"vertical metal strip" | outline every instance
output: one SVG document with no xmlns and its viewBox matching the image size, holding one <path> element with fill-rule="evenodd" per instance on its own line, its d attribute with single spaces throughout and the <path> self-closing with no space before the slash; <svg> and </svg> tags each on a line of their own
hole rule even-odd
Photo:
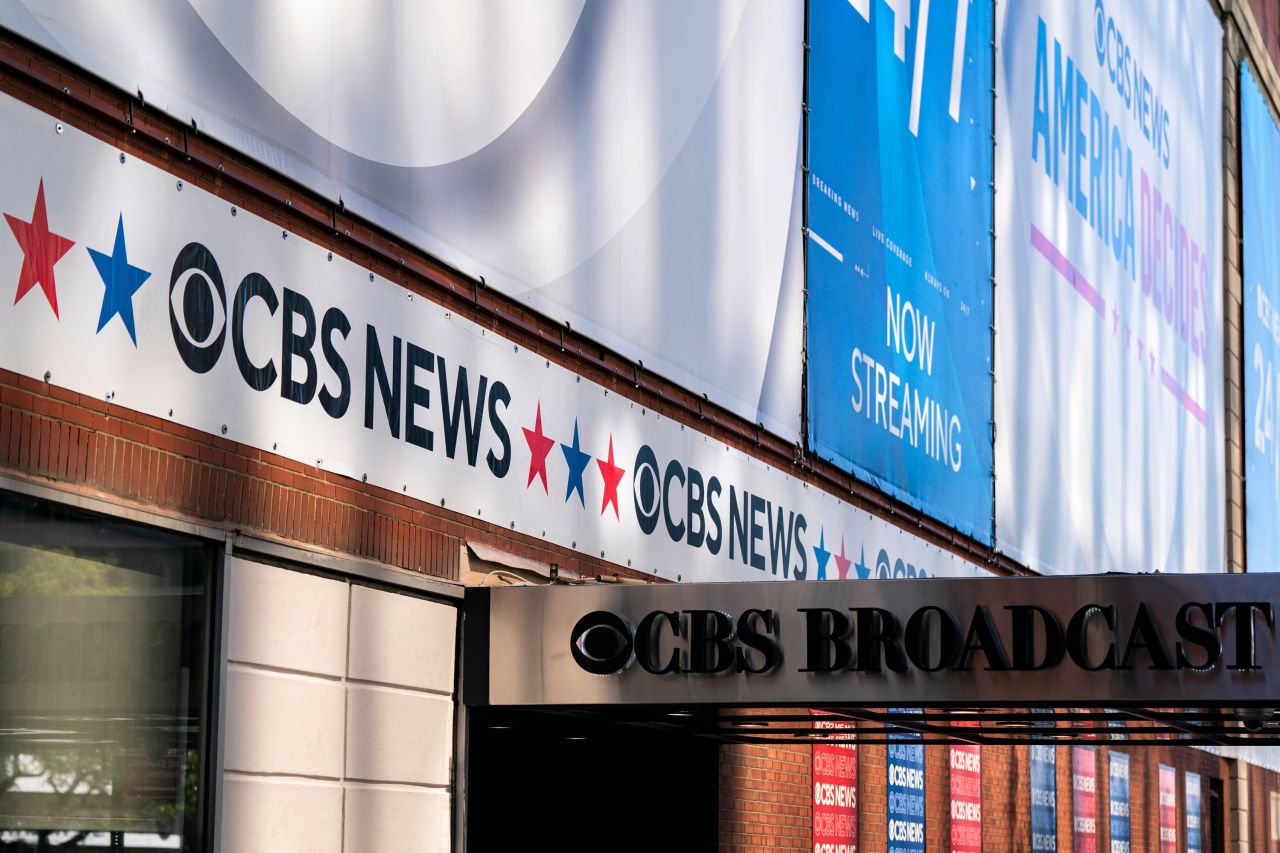
<svg viewBox="0 0 1280 853">
<path fill-rule="evenodd" d="M 804 7 L 802 109 L 802 118 L 800 147 L 801 153 L 801 206 L 802 318 L 802 341 L 799 460 L 804 460 L 812 447 L 809 429 L 809 403 L 808 396 L 809 368 L 808 307 L 809 295 L 808 264 L 809 242 L 808 238 L 809 188 L 809 113 L 810 57 L 811 45 L 809 36 L 811 0 L 805 0 Z"/>
<path fill-rule="evenodd" d="M 996 177 L 997 117 L 997 83 L 999 46 L 996 39 L 996 28 L 999 17 L 1000 0 L 993 0 L 991 8 L 991 30 L 990 34 L 991 60 L 990 72 L 991 110 L 990 116 L 991 128 L 990 178 L 991 218 L 989 224 L 990 250 L 990 358 L 989 372 L 991 385 L 991 398 L 989 418 L 989 432 L 991 448 L 991 486 L 989 524 L 993 562 L 998 559 L 999 547 L 997 537 L 996 458 L 997 425 L 995 416 L 997 375 L 995 367 L 997 338 L 996 319 L 996 242 L 997 238 L 995 223 L 997 196 Z"/>
<path fill-rule="evenodd" d="M 464 633 L 466 610 L 464 606 L 456 607 L 455 652 L 454 719 L 454 753 L 451 765 L 451 789 L 453 820 L 451 848 L 456 851 L 467 850 L 467 803 L 469 783 L 469 754 L 470 726 L 469 711 L 463 697 L 467 682 L 465 668 L 468 662 L 468 647 Z"/>
<path fill-rule="evenodd" d="M 214 559 L 208 587 L 210 600 L 209 613 L 210 634 L 207 655 L 208 676 L 207 680 L 205 754 L 204 832 L 205 848 L 215 853 L 221 852 L 221 804 L 223 797 L 226 702 L 227 646 L 229 614 L 227 588 L 227 567 L 230 560 L 235 533 L 227 532 L 225 546 Z"/>
</svg>

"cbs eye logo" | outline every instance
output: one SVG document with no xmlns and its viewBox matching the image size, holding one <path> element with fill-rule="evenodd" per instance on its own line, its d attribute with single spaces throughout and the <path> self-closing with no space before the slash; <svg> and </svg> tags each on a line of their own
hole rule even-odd
<svg viewBox="0 0 1280 853">
<path fill-rule="evenodd" d="M 176 258 L 171 275 L 169 302 L 169 314 L 174 342 L 182 359 L 189 369 L 198 374 L 208 373 L 217 362 L 222 351 L 226 335 L 226 293 L 221 273 L 213 256 L 205 246 L 196 241 L 185 246 Z"/>
<path fill-rule="evenodd" d="M 570 640 L 571 653 L 575 661 L 583 670 L 596 675 L 608 675 L 616 673 L 628 667 L 634 658 L 633 632 L 629 625 L 617 615 L 606 611 L 594 611 L 582 617 L 573 627 Z"/>
</svg>

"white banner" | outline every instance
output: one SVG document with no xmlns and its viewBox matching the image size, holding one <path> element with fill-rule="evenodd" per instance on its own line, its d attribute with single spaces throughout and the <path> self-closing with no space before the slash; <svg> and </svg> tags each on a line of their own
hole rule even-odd
<svg viewBox="0 0 1280 853">
<path fill-rule="evenodd" d="M 1047 572 L 1157 571 L 1178 572 L 1220 571 L 1224 565 L 1224 507 L 1221 28 L 1207 0 L 1101 0 L 1069 3 L 1031 0 L 997 6 L 995 413 L 997 547 L 1037 570 Z"/>
<path fill-rule="evenodd" d="M 230 204 L 11 99 L 1 98 L 0 206 L 9 228 L 0 234 L 0 285 L 14 295 L 0 299 L 0 366 L 71 389 L 419 498 L 486 521 L 668 579 L 689 581 L 983 575 L 983 570 L 706 436 L 632 402 Z"/>
<path fill-rule="evenodd" d="M 554 0 L 550 2 L 423 0 L 139 0 L 101 5 L 63 0 L 0 0 L 0 24 L 26 36 L 270 166 L 536 309 L 790 440 L 799 438 L 803 346 L 800 157 L 804 35 L 802 4 L 753 0 L 688 3 L 683 0 Z"/>
</svg>

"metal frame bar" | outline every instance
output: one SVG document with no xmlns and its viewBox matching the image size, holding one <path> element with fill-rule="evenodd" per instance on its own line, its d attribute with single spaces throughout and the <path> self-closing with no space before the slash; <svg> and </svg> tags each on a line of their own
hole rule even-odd
<svg viewBox="0 0 1280 853">
<path fill-rule="evenodd" d="M 924 708 L 907 713 L 880 708 L 826 707 L 820 708 L 855 725 L 848 729 L 814 729 L 811 714 L 785 710 L 762 714 L 740 714 L 734 709 L 693 711 L 662 706 L 639 708 L 626 707 L 489 709 L 489 718 L 502 720 L 502 728 L 528 728 L 542 733 L 598 727 L 637 727 L 679 736 L 705 738 L 724 743 L 799 743 L 850 742 L 876 744 L 902 742 L 904 731 L 915 734 L 924 745 L 966 743 L 982 745 L 1075 744 L 1108 744 L 1181 746 L 1280 745 L 1280 722 L 1265 721 L 1250 729 L 1231 712 L 1220 709 L 1053 709 L 1052 717 L 1033 708 L 992 710 Z M 1124 723 L 1123 728 L 1099 724 Z"/>
</svg>

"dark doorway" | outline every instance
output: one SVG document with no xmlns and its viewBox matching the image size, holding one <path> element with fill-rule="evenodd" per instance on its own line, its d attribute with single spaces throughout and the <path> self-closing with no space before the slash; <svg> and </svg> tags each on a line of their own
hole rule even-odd
<svg viewBox="0 0 1280 853">
<path fill-rule="evenodd" d="M 716 741 L 632 725 L 606 724 L 570 715 L 472 709 L 468 728 L 466 846 L 473 851 L 525 849 L 532 842 L 549 842 L 556 851 L 597 850 L 717 850 L 718 745 Z"/>
<path fill-rule="evenodd" d="M 1208 781 L 1208 853 L 1226 853 L 1224 828 L 1225 820 L 1224 814 L 1225 806 L 1223 791 L 1223 783 L 1221 779 L 1211 777 Z"/>
</svg>

